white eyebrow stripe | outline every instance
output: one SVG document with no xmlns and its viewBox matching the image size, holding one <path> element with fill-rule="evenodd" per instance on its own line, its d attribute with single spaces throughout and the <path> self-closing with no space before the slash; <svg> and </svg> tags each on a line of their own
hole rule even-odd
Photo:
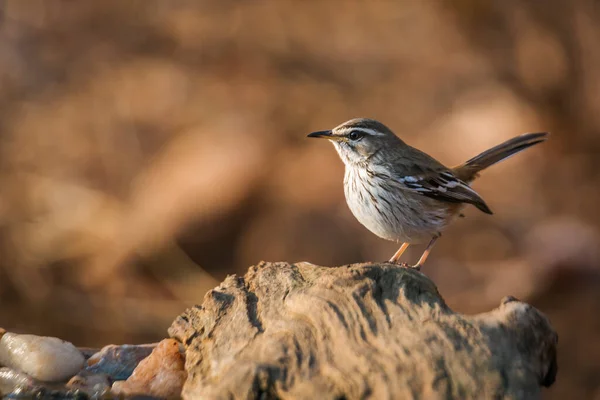
<svg viewBox="0 0 600 400">
<path fill-rule="evenodd" d="M 383 133 L 373 129 L 358 127 L 345 127 L 347 128 L 343 128 L 342 132 L 345 134 L 350 132 L 353 131 L 359 131 L 370 135 L 377 136 L 381 136 L 384 134 Z"/>
</svg>

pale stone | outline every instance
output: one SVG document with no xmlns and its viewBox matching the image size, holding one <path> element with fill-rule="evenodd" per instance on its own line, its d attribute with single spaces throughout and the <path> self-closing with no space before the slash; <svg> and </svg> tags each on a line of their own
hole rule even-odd
<svg viewBox="0 0 600 400">
<path fill-rule="evenodd" d="M 37 380 L 51 382 L 63 381 L 77 374 L 84 364 L 84 358 L 80 351 L 71 343 L 52 337 L 46 337 L 24 334 L 18 334 L 7 332 L 0 338 L 0 365 L 12 368 L 23 372 Z"/>
<path fill-rule="evenodd" d="M 35 383 L 33 379 L 27 375 L 21 372 L 5 367 L 0 369 L 0 395 L 4 393 L 4 394 L 9 393 L 19 387 L 33 387 Z"/>
</svg>

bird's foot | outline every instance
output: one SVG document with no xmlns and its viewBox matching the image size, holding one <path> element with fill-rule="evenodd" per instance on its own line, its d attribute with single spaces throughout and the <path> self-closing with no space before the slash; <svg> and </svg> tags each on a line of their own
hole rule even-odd
<svg viewBox="0 0 600 400">
<path fill-rule="evenodd" d="M 420 271 L 421 266 L 419 264 L 413 265 L 409 265 L 408 263 L 404 262 L 389 260 L 387 263 L 396 265 L 402 267 L 412 269 L 416 269 L 414 270 Z"/>
<path fill-rule="evenodd" d="M 399 261 L 400 260 L 389 259 L 391 260 L 387 260 L 383 262 L 385 263 L 392 264 L 400 266 L 407 266 L 407 263 Z"/>
</svg>

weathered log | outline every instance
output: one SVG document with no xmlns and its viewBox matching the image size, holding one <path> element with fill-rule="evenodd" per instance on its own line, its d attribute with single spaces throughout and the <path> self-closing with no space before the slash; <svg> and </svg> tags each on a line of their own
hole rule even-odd
<svg viewBox="0 0 600 400">
<path fill-rule="evenodd" d="M 471 316 L 455 313 L 447 306 L 434 285 L 424 274 L 411 269 L 389 264 L 360 264 L 334 268 L 321 267 L 306 263 L 262 263 L 250 268 L 244 277 L 230 276 L 219 286 L 207 294 L 202 305 L 190 308 L 174 321 L 168 333 L 185 345 L 188 377 L 183 390 L 183 398 L 290 399 L 402 399 L 406 398 L 485 399 L 500 398 L 527 399 L 539 397 L 542 386 L 550 386 L 555 380 L 557 336 L 546 317 L 534 308 L 511 297 L 504 298 L 499 307 L 487 313 Z"/>
</svg>

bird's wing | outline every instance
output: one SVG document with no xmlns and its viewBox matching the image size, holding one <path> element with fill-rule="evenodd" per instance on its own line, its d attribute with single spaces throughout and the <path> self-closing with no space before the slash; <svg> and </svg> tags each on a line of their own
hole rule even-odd
<svg viewBox="0 0 600 400">
<path fill-rule="evenodd" d="M 492 212 L 481 197 L 465 182 L 459 179 L 449 169 L 438 169 L 424 170 L 420 168 L 415 174 L 406 175 L 399 178 L 399 181 L 407 188 L 417 193 L 440 201 L 456 203 L 468 203 L 473 205 L 485 213 L 492 214 Z"/>
</svg>

